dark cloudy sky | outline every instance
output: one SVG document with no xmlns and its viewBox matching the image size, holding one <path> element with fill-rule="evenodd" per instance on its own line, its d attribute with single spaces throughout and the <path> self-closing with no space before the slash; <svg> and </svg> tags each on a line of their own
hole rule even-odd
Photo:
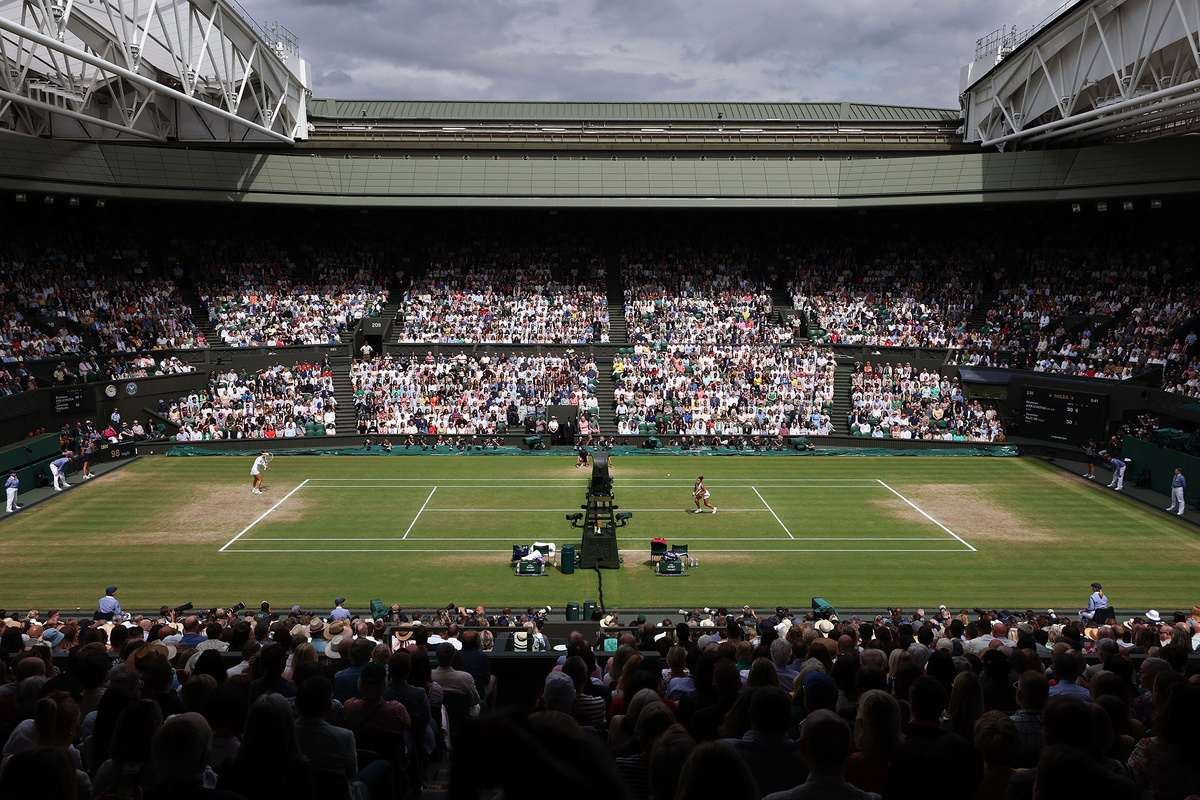
<svg viewBox="0 0 1200 800">
<path fill-rule="evenodd" d="M 1003 24 L 1023 29 L 1042 20 L 1063 3 L 1058 0 L 734 0 L 241 0 L 259 23 L 280 22 L 299 37 L 302 55 L 313 68 L 315 96 L 364 99 L 643 101 L 850 101 L 957 108 L 959 68 L 973 57 L 976 40 Z"/>
</svg>

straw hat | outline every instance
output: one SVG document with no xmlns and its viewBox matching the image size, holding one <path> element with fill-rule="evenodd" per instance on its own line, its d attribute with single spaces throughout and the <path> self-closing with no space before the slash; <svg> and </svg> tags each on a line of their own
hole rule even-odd
<svg viewBox="0 0 1200 800">
<path fill-rule="evenodd" d="M 138 672 L 142 669 L 155 657 L 161 655 L 169 661 L 175 657 L 177 651 L 173 645 L 168 645 L 157 642 L 146 642 L 139 647 L 126 659 L 126 667 L 128 671 Z"/>
</svg>

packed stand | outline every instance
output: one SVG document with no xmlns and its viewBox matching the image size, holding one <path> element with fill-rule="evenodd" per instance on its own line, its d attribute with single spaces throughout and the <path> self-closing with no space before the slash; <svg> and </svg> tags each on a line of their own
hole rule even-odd
<svg viewBox="0 0 1200 800">
<path fill-rule="evenodd" d="M 1147 255 L 1128 249 L 1084 250 L 1073 247 L 1032 249 L 1021 268 L 1022 277 L 1004 278 L 997 298 L 981 328 L 972 330 L 957 361 L 967 365 L 1011 366 L 1058 374 L 1125 380 L 1155 366 L 1164 369 L 1163 390 L 1188 392 L 1187 381 L 1193 379 L 1191 341 L 1178 339 L 1177 330 L 1193 318 L 1196 308 L 1194 299 L 1200 286 L 1195 280 L 1194 253 L 1187 247 Z"/>
<path fill-rule="evenodd" d="M 203 392 L 194 391 L 159 411 L 180 427 L 174 437 L 179 442 L 207 440 L 295 438 L 336 434 L 336 418 L 332 367 L 327 363 L 297 362 L 289 367 L 279 364 L 252 372 L 218 368 L 212 374 Z"/>
<path fill-rule="evenodd" d="M 851 435 L 890 438 L 933 440 L 1002 442 L 1006 439 L 1002 423 L 993 405 L 966 401 L 957 377 L 950 379 L 929 370 L 916 370 L 909 364 L 877 364 L 856 362 L 851 381 L 851 410 L 847 424 Z"/>
<path fill-rule="evenodd" d="M 79 354 L 83 348 L 82 338 L 61 327 L 54 335 L 48 334 L 29 322 L 16 307 L 8 303 L 2 303 L 0 307 L 0 361 L 7 362 L 48 358 Z"/>
<path fill-rule="evenodd" d="M 601 260 L 580 253 L 568 272 L 557 247 L 504 249 L 495 243 L 477 243 L 431 254 L 431 263 L 424 276 L 412 282 L 405 293 L 397 317 L 398 341 L 402 343 L 426 342 L 449 343 L 534 343 L 579 344 L 609 341 L 609 321 L 604 269 Z M 563 280 L 555 280 L 554 273 L 563 274 Z"/>
<path fill-rule="evenodd" d="M 26 370 L 23 362 L 17 361 L 11 365 L 0 367 L 0 396 L 5 396 L 33 390 L 37 388 L 37 379 Z"/>
<path fill-rule="evenodd" d="M 150 355 L 132 356 L 111 356 L 106 360 L 102 361 L 94 355 L 87 355 L 72 367 L 65 361 L 59 363 L 54 369 L 51 376 L 55 385 L 117 380 L 184 374 L 197 371 L 195 366 L 173 355 L 158 359 Z"/>
<path fill-rule="evenodd" d="M 640 246 L 621 254 L 627 336 L 630 342 L 654 344 L 687 345 L 703 344 L 758 345 L 793 341 L 793 332 L 790 327 L 777 324 L 769 284 L 754 277 L 749 256 L 740 251 L 724 252 L 695 250 L 689 247 L 672 248 L 662 251 Z"/>
<path fill-rule="evenodd" d="M 410 435 L 495 435 L 544 416 L 547 405 L 573 405 L 585 410 L 596 408 L 594 381 L 598 369 L 591 355 L 569 351 L 563 355 L 521 353 L 471 356 L 461 352 L 456 356 L 413 355 L 359 360 L 352 365 L 350 376 L 354 395 L 359 434 Z"/>
<path fill-rule="evenodd" d="M 94 614 L 74 619 L 56 612 L 11 614 L 0 637 L 0 728 L 4 733 L 0 796 L 87 797 L 137 789 L 147 797 L 217 796 L 250 799 L 313 795 L 317 780 L 341 797 L 380 800 L 419 793 L 438 761 L 469 759 L 473 768 L 452 770 L 454 796 L 524 796 L 529 777 L 522 770 L 483 768 L 469 741 L 513 741 L 544 775 L 589 776 L 572 792 L 581 798 L 784 800 L 791 797 L 925 798 L 933 773 L 964 797 L 1075 798 L 1082 786 L 1104 798 L 1184 798 L 1200 793 L 1200 773 L 1194 767 L 1200 697 L 1193 654 L 1200 639 L 1200 609 L 1120 619 L 1099 605 L 1074 620 L 1048 612 L 922 610 L 842 618 L 828 606 L 806 614 L 699 609 L 659 621 L 596 612 L 596 637 L 571 632 L 536 696 L 521 697 L 516 712 L 497 711 L 518 701 L 508 683 L 492 674 L 492 653 L 500 649 L 550 653 L 545 608 L 515 613 L 451 607 L 428 616 L 383 606 L 377 619 L 356 616 L 338 597 L 329 611 L 254 609 L 168 609 L 146 617 L 121 611 L 117 587 L 108 587 Z"/>
<path fill-rule="evenodd" d="M 835 361 L 832 351 L 818 346 L 789 347 L 676 345 L 658 351 L 638 345 L 628 354 L 614 356 L 614 409 L 618 435 L 677 433 L 684 436 L 710 436 L 742 435 L 763 436 L 827 434 L 834 430 L 828 413 L 833 397 Z"/>
<path fill-rule="evenodd" d="M 795 277 L 787 284 L 795 308 L 805 314 L 810 329 L 822 328 L 831 343 L 877 346 L 929 347 L 942 348 L 961 346 L 983 285 L 970 256 L 956 252 L 926 252 L 923 246 L 913 242 L 896 242 L 893 252 L 871 256 L 860 254 L 850 247 L 817 249 L 803 255 L 788 257 L 797 264 Z"/>
<path fill-rule="evenodd" d="M 66 318 L 86 328 L 95 338 L 94 350 L 99 353 L 198 348 L 208 346 L 192 320 L 192 309 L 183 302 L 177 286 L 170 278 L 149 276 L 153 269 L 146 257 L 134 251 L 120 252 L 108 259 L 108 266 L 98 264 L 94 256 L 84 256 L 51 247 L 35 256 L 14 255 L 2 260 L 6 277 L 1 288 L 11 300 L 2 311 L 5 330 L 4 356 L 19 355 L 29 359 L 81 353 L 85 348 L 83 338 L 64 327 L 49 337 L 21 318 L 20 308 L 48 318 Z"/>
<path fill-rule="evenodd" d="M 369 253 L 351 254 L 304 250 L 295 261 L 286 252 L 245 254 L 240 257 L 215 258 L 204 264 L 199 292 L 222 344 L 232 347 L 307 345 L 336 343 L 362 318 L 381 314 L 388 297 L 386 272 Z"/>
</svg>

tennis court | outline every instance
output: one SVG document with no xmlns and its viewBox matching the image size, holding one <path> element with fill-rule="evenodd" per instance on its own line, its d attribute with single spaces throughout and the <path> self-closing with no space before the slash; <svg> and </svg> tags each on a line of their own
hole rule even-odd
<svg viewBox="0 0 1200 800">
<path fill-rule="evenodd" d="M 92 607 L 105 586 L 121 586 L 123 604 L 135 608 L 192 602 L 209 607 L 244 600 L 322 606 L 340 595 L 362 605 L 378 597 L 410 607 L 468 604 L 524 606 L 596 599 L 600 578 L 609 605 L 646 607 L 756 603 L 802 606 L 814 595 L 844 606 L 979 605 L 1068 608 L 1085 600 L 1090 582 L 1100 580 L 1119 607 L 1189 607 L 1194 601 L 1194 561 L 1200 557 L 1200 538 L 1192 526 L 1036 459 L 967 457 L 929 458 L 670 456 L 619 456 L 611 465 L 616 504 L 634 516 L 618 533 L 623 567 L 605 572 L 548 570 L 543 577 L 517 577 L 510 561 L 512 545 L 537 541 L 579 545 L 582 532 L 566 521 L 585 501 L 589 471 L 574 468 L 575 455 L 550 456 L 278 456 L 264 475 L 264 495 L 251 494 L 249 457 L 143 458 L 0 522 L 0 582 L 11 605 Z M 650 565 L 650 540 L 657 537 L 687 546 L 699 563 L 682 578 L 656 576 Z M 702 473 L 718 513 L 693 514 L 692 483 Z"/>
<path fill-rule="evenodd" d="M 578 511 L 587 481 L 539 478 L 505 480 L 448 478 L 426 481 L 403 478 L 347 478 L 307 477 L 220 548 L 223 553 L 314 552 L 504 553 L 514 544 L 534 538 L 556 541 L 572 538 L 565 515 Z M 867 552 L 974 552 L 975 548 L 884 481 L 874 478 L 784 479 L 750 476 L 741 479 L 709 482 L 708 487 L 721 502 L 717 513 L 694 514 L 688 501 L 691 484 L 652 478 L 622 482 L 618 492 L 619 509 L 635 514 L 629 526 L 618 531 L 622 551 L 646 551 L 651 535 L 688 543 L 694 550 L 712 553 Z M 915 520 L 883 514 L 847 514 L 855 508 L 874 507 L 878 500 L 902 502 L 918 514 Z M 290 503 L 306 509 L 301 520 L 288 513 Z"/>
</svg>

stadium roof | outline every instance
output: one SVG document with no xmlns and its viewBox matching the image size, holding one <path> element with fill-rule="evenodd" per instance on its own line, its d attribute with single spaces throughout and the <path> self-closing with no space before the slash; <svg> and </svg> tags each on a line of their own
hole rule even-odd
<svg viewBox="0 0 1200 800">
<path fill-rule="evenodd" d="M 344 100 L 327 98 L 310 100 L 309 118 L 394 120 L 521 121 L 664 122 L 707 122 L 719 120 L 730 122 L 800 122 L 851 123 L 896 122 L 949 123 L 960 119 L 959 110 L 851 103 L 729 103 L 533 102 L 471 102 Z"/>
</svg>

